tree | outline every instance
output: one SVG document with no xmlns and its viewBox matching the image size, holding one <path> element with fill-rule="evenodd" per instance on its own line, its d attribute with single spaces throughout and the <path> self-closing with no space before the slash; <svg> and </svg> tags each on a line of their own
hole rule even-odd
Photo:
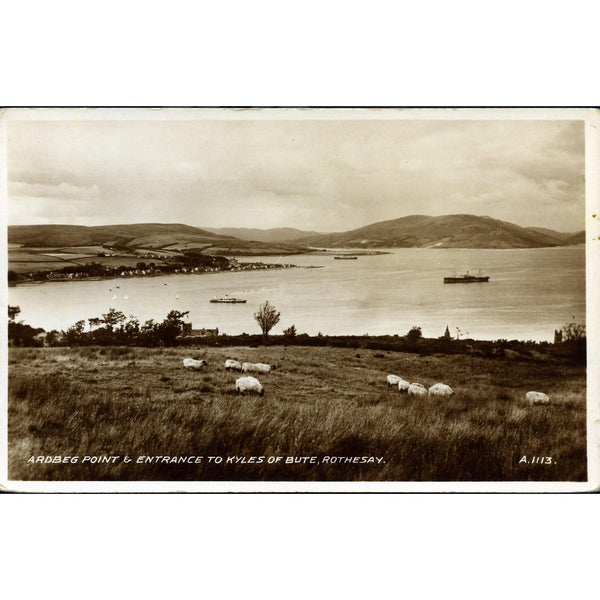
<svg viewBox="0 0 600 600">
<path fill-rule="evenodd" d="M 406 337 L 407 337 L 408 341 L 412 343 L 416 343 L 422 336 L 422 332 L 421 328 L 417 326 L 413 326 L 408 333 Z"/>
<path fill-rule="evenodd" d="M 582 340 L 586 338 L 586 328 L 585 324 L 580 324 L 573 322 L 567 324 L 563 327 L 561 331 L 562 335 L 562 340 L 567 341 L 571 341 Z"/>
<path fill-rule="evenodd" d="M 565 356 L 571 361 L 577 364 L 586 364 L 587 359 L 586 344 L 587 346 L 586 329 L 585 324 L 576 323 L 573 319 L 573 321 L 563 326 L 558 337 L 561 341 L 557 344 L 560 354 Z"/>
<path fill-rule="evenodd" d="M 89 326 L 91 332 L 92 328 L 96 328 L 100 326 L 103 322 L 103 320 L 99 318 L 94 317 L 88 319 Z"/>
<path fill-rule="evenodd" d="M 291 325 L 291 326 L 283 331 L 283 333 L 286 337 L 293 338 L 297 335 L 297 331 L 295 325 Z"/>
<path fill-rule="evenodd" d="M 83 336 L 85 325 L 85 320 L 78 320 L 75 324 L 68 328 L 65 334 L 65 337 L 67 345 L 70 346 L 80 345 L 83 340 Z"/>
<path fill-rule="evenodd" d="M 62 336 L 57 330 L 51 330 L 51 331 L 47 333 L 46 340 L 46 344 L 49 346 L 56 346 L 60 343 Z"/>
<path fill-rule="evenodd" d="M 9 345 L 22 346 L 37 346 L 41 345 L 40 341 L 35 339 L 36 335 L 45 331 L 41 328 L 34 328 L 20 321 L 18 323 L 15 319 L 20 313 L 20 306 L 8 306 L 8 335 Z"/>
<path fill-rule="evenodd" d="M 108 313 L 102 315 L 102 321 L 106 326 L 107 329 L 112 332 L 114 327 L 119 324 L 125 321 L 126 317 L 124 313 L 111 308 Z"/>
<path fill-rule="evenodd" d="M 143 324 L 140 329 L 140 339 L 144 345 L 152 346 L 156 346 L 158 344 L 158 340 L 156 336 L 157 325 L 152 318 Z"/>
<path fill-rule="evenodd" d="M 264 304 L 260 305 L 257 312 L 253 316 L 261 328 L 263 336 L 263 343 L 265 342 L 271 329 L 280 321 L 280 314 L 272 304 L 267 300 Z"/>
<path fill-rule="evenodd" d="M 178 336 L 183 332 L 184 326 L 183 318 L 189 314 L 189 311 L 182 312 L 177 310 L 171 310 L 163 322 L 156 326 L 155 331 L 158 336 L 160 343 L 165 346 L 174 345 Z"/>
<path fill-rule="evenodd" d="M 18 306 L 8 306 L 8 315 L 9 321 L 14 321 L 15 319 L 21 311 L 20 307 Z"/>
</svg>

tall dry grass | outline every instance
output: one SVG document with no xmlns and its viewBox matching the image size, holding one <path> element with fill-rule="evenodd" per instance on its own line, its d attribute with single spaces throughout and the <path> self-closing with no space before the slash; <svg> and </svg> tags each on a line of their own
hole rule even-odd
<svg viewBox="0 0 600 600">
<path fill-rule="evenodd" d="M 411 354 L 348 349 L 295 347 L 221 348 L 85 348 L 11 348 L 9 359 L 9 478 L 19 480 L 182 480 L 449 481 L 582 481 L 586 479 L 586 451 L 585 368 L 562 366 L 454 355 L 421 357 Z M 260 377 L 265 389 L 265 396 L 235 396 L 234 387 L 238 374 L 224 372 L 224 358 L 277 363 L 278 370 Z M 452 385 L 457 394 L 449 399 L 413 399 L 387 387 L 385 377 L 390 372 L 427 386 L 439 381 Z M 138 456 L 204 456 L 202 463 L 137 464 Z M 324 456 L 381 457 L 380 464 L 334 464 L 322 462 Z M 28 464 L 31 456 L 80 456 L 78 464 Z M 528 406 L 524 396 L 530 389 L 549 392 L 554 402 L 549 406 Z M 109 464 L 80 463 L 84 456 L 129 456 L 133 462 Z M 191 372 L 181 369 L 185 355 L 210 361 L 205 372 Z M 227 464 L 226 457 L 284 457 L 276 463 Z M 518 461 L 523 457 L 552 456 L 552 464 L 525 464 Z M 316 463 L 285 464 L 287 457 L 315 456 Z M 207 456 L 223 456 L 223 463 L 207 462 Z"/>
</svg>

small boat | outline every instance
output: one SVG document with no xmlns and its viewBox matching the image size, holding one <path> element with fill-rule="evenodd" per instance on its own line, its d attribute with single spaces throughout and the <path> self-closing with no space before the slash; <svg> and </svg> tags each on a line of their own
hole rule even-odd
<svg viewBox="0 0 600 600">
<path fill-rule="evenodd" d="M 220 298 L 216 298 L 216 297 L 210 300 L 211 303 L 226 303 L 230 304 L 237 303 L 246 303 L 247 301 L 246 299 L 233 297 L 226 294 L 225 296 Z"/>
<path fill-rule="evenodd" d="M 125 301 L 126 300 L 128 299 L 128 295 L 126 293 L 124 296 Z"/>
<path fill-rule="evenodd" d="M 116 300 L 117 299 L 117 295 L 115 293 L 112 298 L 112 300 Z"/>
<path fill-rule="evenodd" d="M 339 260 L 357 260 L 358 257 L 353 255 L 336 255 L 335 257 L 334 255 L 334 259 Z"/>
<path fill-rule="evenodd" d="M 481 275 L 481 272 L 477 275 L 471 275 L 468 271 L 462 275 L 455 275 L 447 277 L 444 277 L 444 283 L 467 283 L 484 282 L 488 282 L 490 278 L 489 276 Z"/>
</svg>

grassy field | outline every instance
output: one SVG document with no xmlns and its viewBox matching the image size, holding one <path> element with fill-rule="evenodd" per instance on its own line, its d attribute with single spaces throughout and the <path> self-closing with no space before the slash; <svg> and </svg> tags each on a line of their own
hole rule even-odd
<svg viewBox="0 0 600 600">
<path fill-rule="evenodd" d="M 341 348 L 268 346 L 221 348 L 10 348 L 9 363 L 9 478 L 17 480 L 141 480 L 488 481 L 586 481 L 586 388 L 584 367 L 450 355 L 433 356 Z M 236 396 L 234 389 L 237 374 L 224 372 L 224 358 L 275 363 L 278 369 L 260 377 L 265 389 L 264 396 Z M 436 382 L 448 383 L 457 392 L 451 399 L 411 398 L 385 385 L 388 372 L 428 386 Z M 554 400 L 550 406 L 529 406 L 524 397 L 528 390 L 546 391 Z M 183 357 L 205 358 L 210 362 L 204 373 L 183 371 Z M 64 464 L 27 462 L 33 456 L 79 457 L 77 462 Z M 180 462 L 137 462 L 139 457 L 199 457 Z M 91 462 L 97 456 L 119 456 L 114 462 Z M 533 457 L 551 457 L 551 464 L 530 463 Z M 354 457 L 366 457 L 365 462 L 347 462 Z M 346 457 L 337 463 L 325 457 Z"/>
<path fill-rule="evenodd" d="M 79 266 L 93 262 L 110 267 L 126 266 L 135 267 L 141 259 L 139 256 L 126 255 L 110 256 L 100 256 L 99 252 L 104 253 L 107 249 L 99 247 L 97 252 L 88 253 L 76 252 L 79 248 L 67 249 L 39 249 L 21 248 L 9 250 L 8 257 L 8 269 L 20 273 L 36 271 L 48 271 L 61 269 L 68 266 Z M 143 259 L 147 262 L 153 262 L 159 266 L 165 263 L 157 257 L 150 259 Z"/>
</svg>

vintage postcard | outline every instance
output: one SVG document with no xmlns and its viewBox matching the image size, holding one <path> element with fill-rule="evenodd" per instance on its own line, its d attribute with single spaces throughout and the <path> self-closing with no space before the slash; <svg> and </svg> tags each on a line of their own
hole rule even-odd
<svg viewBox="0 0 600 600">
<path fill-rule="evenodd" d="M 37 109 L 0 110 L 0 185 L 3 221 L 2 295 L 8 315 L 2 320 L 0 484 L 7 491 L 368 492 L 579 492 L 599 489 L 599 379 L 600 113 L 593 109 L 223 109 Z"/>
</svg>

